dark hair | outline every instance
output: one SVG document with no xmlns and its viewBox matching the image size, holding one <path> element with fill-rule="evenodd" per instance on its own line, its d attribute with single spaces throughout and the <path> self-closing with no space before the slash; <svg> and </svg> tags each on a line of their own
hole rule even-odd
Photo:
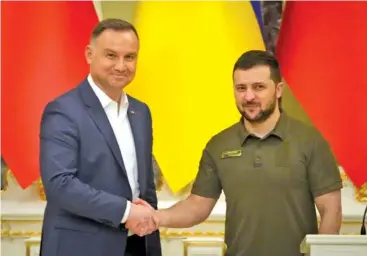
<svg viewBox="0 0 367 256">
<path fill-rule="evenodd" d="M 278 63 L 277 59 L 270 53 L 266 51 L 256 50 L 252 50 L 246 52 L 242 54 L 238 60 L 236 62 L 234 66 L 233 72 L 234 72 L 238 69 L 241 69 L 246 70 L 252 68 L 256 66 L 263 66 L 261 65 L 267 66 L 270 68 L 271 78 L 276 84 L 282 81 L 279 64 Z"/>
<path fill-rule="evenodd" d="M 110 29 L 116 31 L 132 31 L 137 37 L 139 40 L 139 37 L 137 32 L 134 26 L 130 23 L 124 20 L 112 18 L 108 19 L 106 19 L 99 22 L 92 32 L 91 40 L 93 40 L 99 37 L 105 30 Z"/>
</svg>

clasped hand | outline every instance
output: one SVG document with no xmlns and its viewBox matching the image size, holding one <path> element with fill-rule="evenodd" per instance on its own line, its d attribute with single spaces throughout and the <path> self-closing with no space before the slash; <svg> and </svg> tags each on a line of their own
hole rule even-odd
<svg viewBox="0 0 367 256">
<path fill-rule="evenodd" d="M 141 199 L 137 199 L 132 202 L 129 217 L 125 224 L 125 227 L 135 234 L 142 237 L 143 236 L 148 235 L 155 231 L 159 228 L 159 222 L 155 210 L 150 204 L 145 201 Z"/>
</svg>

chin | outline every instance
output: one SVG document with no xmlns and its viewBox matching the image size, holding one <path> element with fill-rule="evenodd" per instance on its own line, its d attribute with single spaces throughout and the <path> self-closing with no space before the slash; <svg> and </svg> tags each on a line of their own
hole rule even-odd
<svg viewBox="0 0 367 256">
<path fill-rule="evenodd" d="M 255 114 L 252 114 L 250 115 L 246 113 L 243 116 L 247 121 L 252 122 L 257 122 L 262 119 L 261 118 L 261 116 L 260 118 L 259 113 Z"/>
<path fill-rule="evenodd" d="M 122 81 L 116 82 L 118 81 L 111 81 L 110 85 L 114 88 L 118 88 L 123 89 L 128 83 L 126 81 L 120 82 Z"/>
<path fill-rule="evenodd" d="M 259 118 L 259 114 L 261 113 L 254 113 L 248 114 L 250 113 L 245 113 L 246 117 L 247 117 L 251 120 L 257 120 L 255 119 Z"/>
<path fill-rule="evenodd" d="M 252 118 L 247 117 L 246 119 L 250 122 L 257 122 L 258 120 L 258 118 L 256 117 L 250 117 Z"/>
</svg>

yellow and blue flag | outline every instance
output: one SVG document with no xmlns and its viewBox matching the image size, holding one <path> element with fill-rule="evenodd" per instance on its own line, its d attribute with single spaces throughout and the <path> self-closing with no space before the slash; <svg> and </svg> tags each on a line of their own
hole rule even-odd
<svg viewBox="0 0 367 256">
<path fill-rule="evenodd" d="M 244 51 L 256 49 L 264 49 L 263 35 L 261 31 L 262 23 L 260 8 L 257 2 L 233 2 L 229 1 L 217 2 L 155 2 L 145 1 L 137 4 L 134 22 L 141 40 L 141 46 L 136 77 L 132 85 L 128 87 L 128 92 L 147 103 L 152 111 L 154 140 L 154 154 L 162 170 L 164 178 L 172 192 L 176 193 L 193 181 L 197 173 L 202 151 L 212 136 L 239 120 L 240 116 L 235 105 L 232 86 L 232 70 L 235 62 Z"/>
</svg>

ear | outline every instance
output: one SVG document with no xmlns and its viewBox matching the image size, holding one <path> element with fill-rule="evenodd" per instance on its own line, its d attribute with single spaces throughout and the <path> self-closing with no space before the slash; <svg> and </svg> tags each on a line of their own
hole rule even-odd
<svg viewBox="0 0 367 256">
<path fill-rule="evenodd" d="M 93 52 L 92 46 L 91 45 L 87 45 L 85 51 L 85 57 L 88 64 L 91 64 Z"/>
<path fill-rule="evenodd" d="M 276 86 L 276 93 L 277 99 L 281 98 L 283 93 L 284 86 L 283 82 L 279 82 Z"/>
</svg>

